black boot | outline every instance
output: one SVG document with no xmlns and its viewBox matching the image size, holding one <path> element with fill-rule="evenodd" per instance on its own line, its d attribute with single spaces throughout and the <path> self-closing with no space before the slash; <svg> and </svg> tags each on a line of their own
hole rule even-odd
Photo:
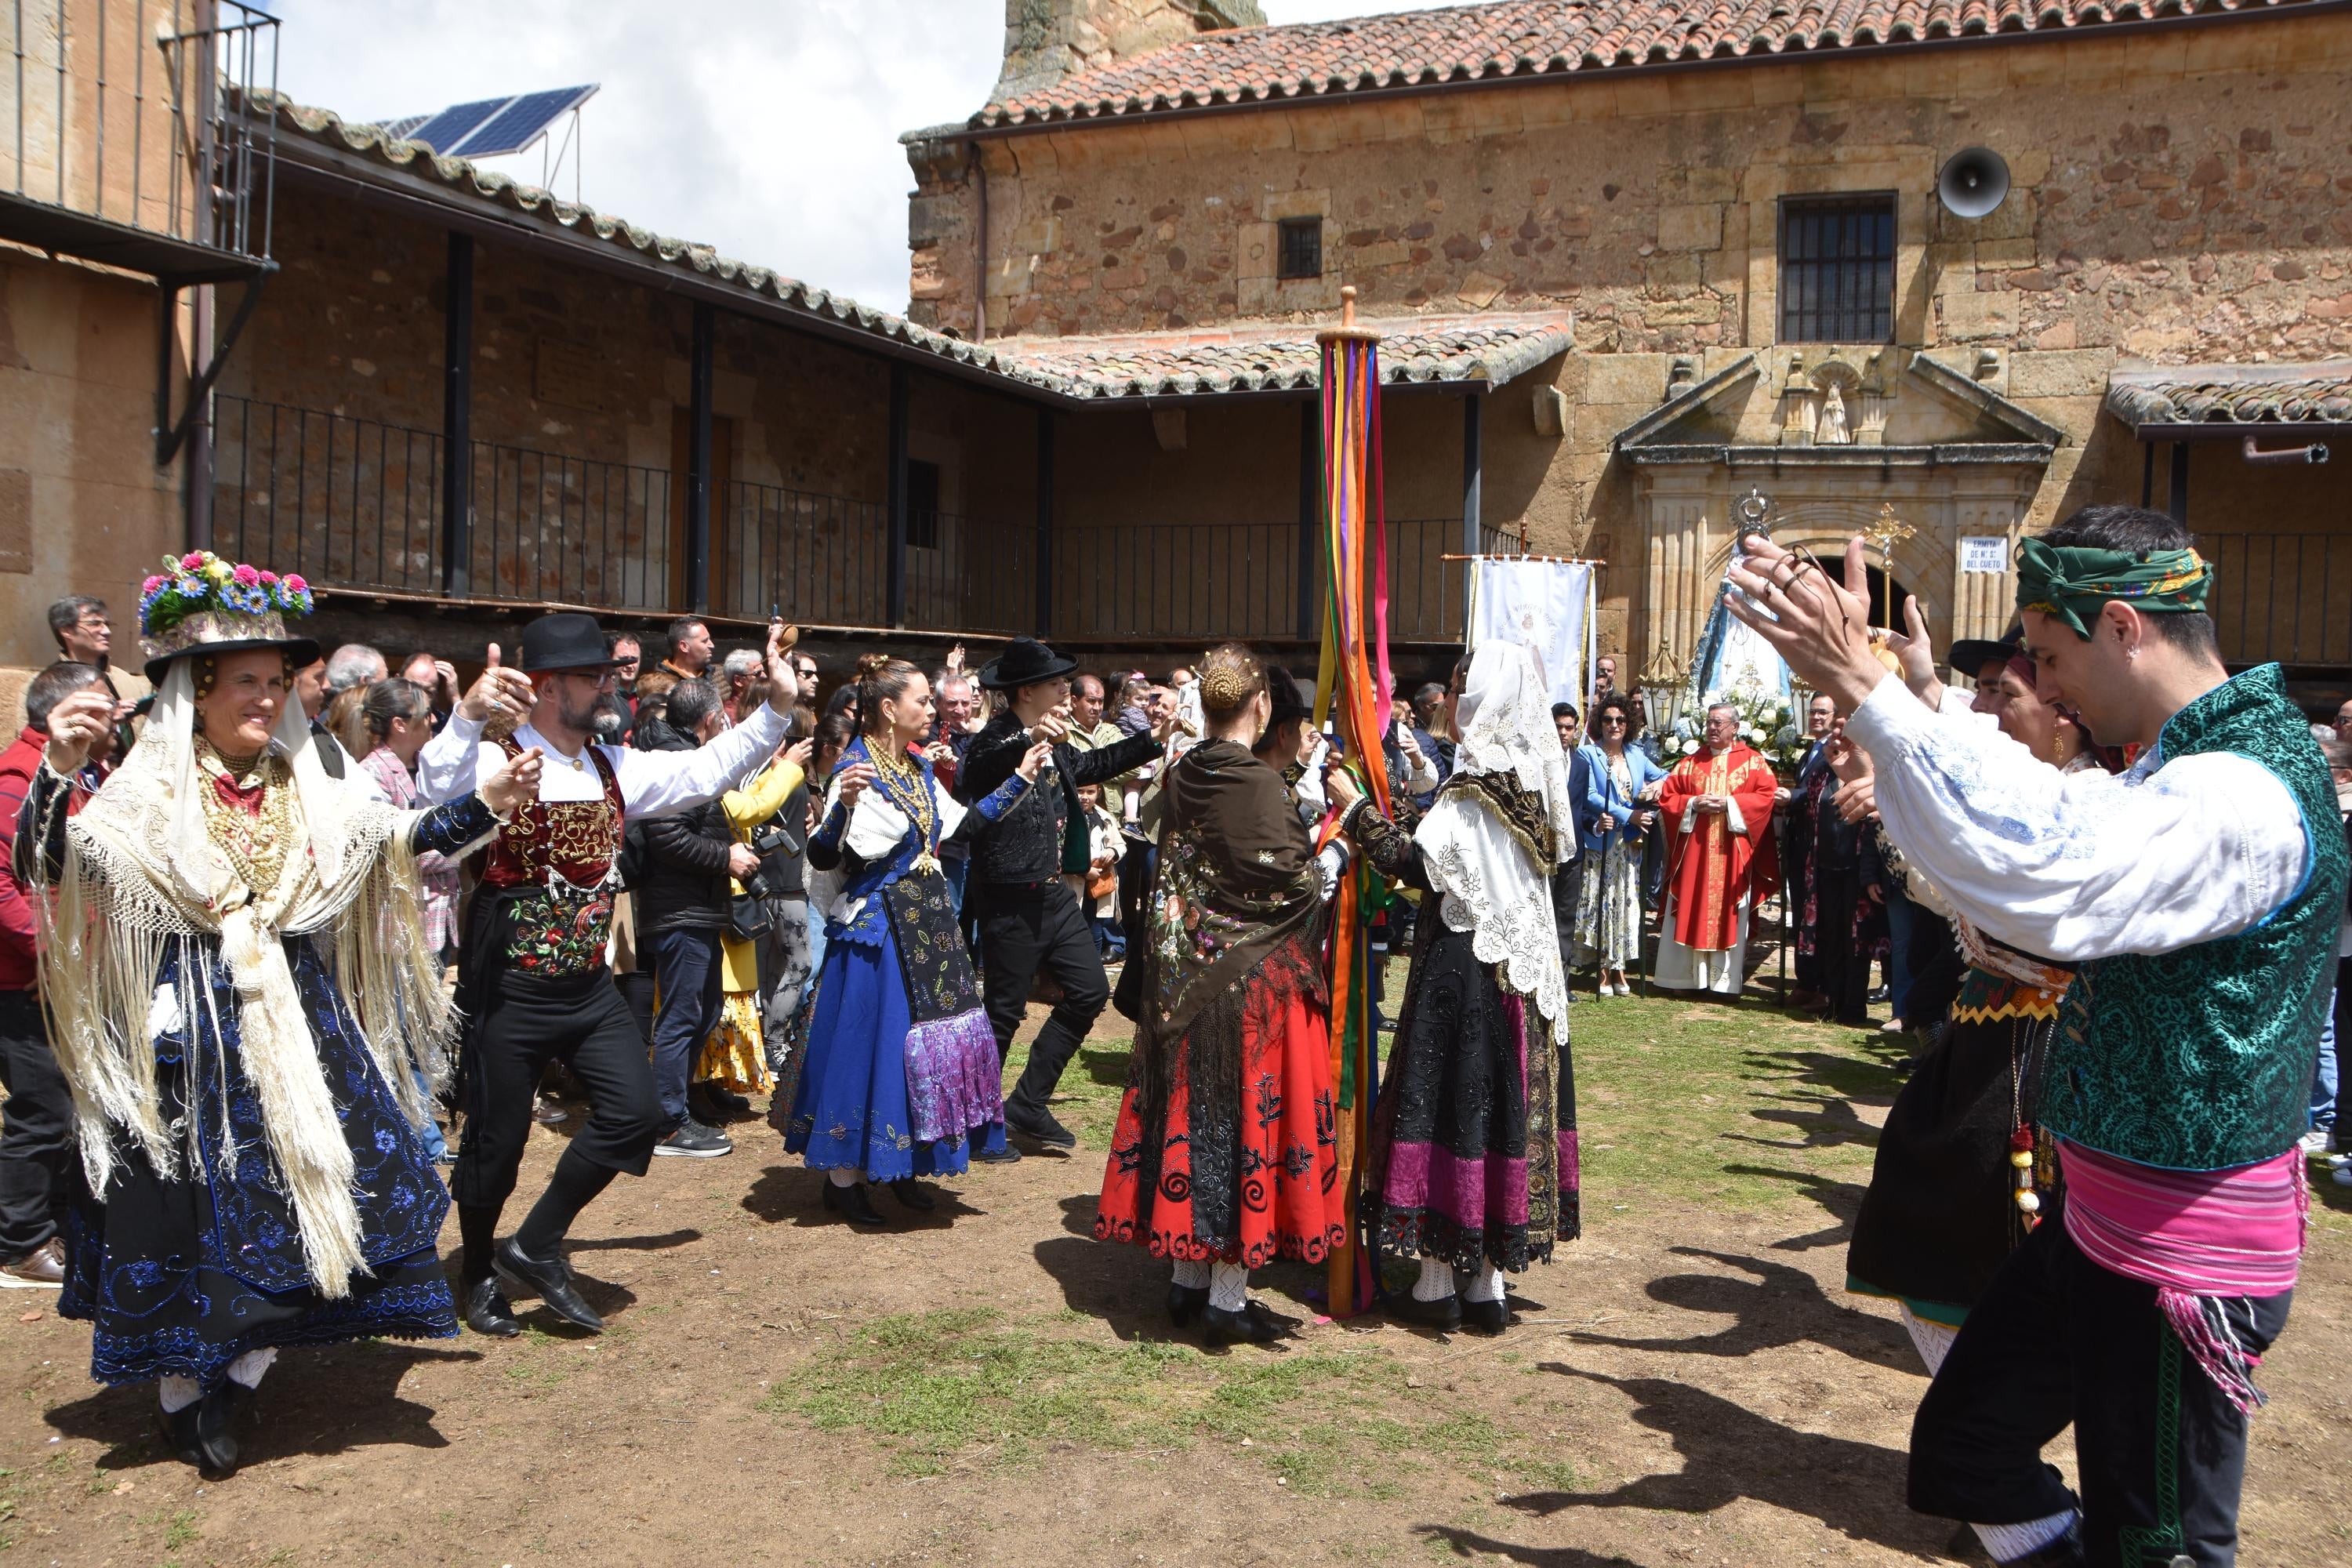
<svg viewBox="0 0 2352 1568">
<path fill-rule="evenodd" d="M 914 1178 L 910 1176 L 891 1181 L 889 1185 L 895 1199 L 902 1205 L 915 1212 L 932 1212 L 937 1206 L 936 1197 Z"/>
<path fill-rule="evenodd" d="M 1075 1149 L 1076 1142 L 1076 1137 L 1042 1106 L 1032 1107 L 1016 1100 L 1008 1100 L 1003 1108 L 1004 1120 L 1008 1131 L 1023 1135 L 1048 1147 L 1062 1149 Z"/>
<path fill-rule="evenodd" d="M 464 1300 L 464 1319 L 468 1327 L 478 1333 L 492 1337 L 510 1338 L 520 1334 L 521 1327 L 495 1275 L 489 1275 L 477 1281 L 466 1290 Z"/>
<path fill-rule="evenodd" d="M 225 1378 L 219 1385 L 205 1394 L 196 1405 L 198 1441 L 207 1462 L 205 1471 L 208 1479 L 226 1479 L 236 1471 L 241 1458 L 236 1428 L 253 1400 L 255 1392 L 232 1378 Z"/>
<path fill-rule="evenodd" d="M 1211 1300 L 1208 1287 L 1189 1287 L 1171 1281 L 1166 1300 L 1166 1310 L 1171 1325 L 1180 1329 L 1187 1326 L 1192 1319 L 1206 1310 Z"/>
<path fill-rule="evenodd" d="M 862 1182 L 846 1186 L 838 1185 L 828 1179 L 824 1189 L 824 1206 L 828 1210 L 839 1213 L 854 1227 L 864 1229 L 877 1229 L 885 1227 L 887 1222 L 874 1207 Z"/>
<path fill-rule="evenodd" d="M 1241 1310 L 1230 1310 L 1205 1304 L 1201 1310 L 1204 1346 L 1213 1349 L 1234 1343 L 1267 1343 L 1282 1336 L 1282 1327 L 1257 1301 L 1247 1301 Z"/>
<path fill-rule="evenodd" d="M 546 1261 L 528 1257 L 511 1237 L 499 1245 L 493 1260 L 497 1277 L 506 1287 L 525 1293 L 536 1293 L 558 1316 L 593 1333 L 601 1333 L 605 1326 L 603 1319 L 575 1289 L 568 1264 L 561 1257 Z"/>
<path fill-rule="evenodd" d="M 1388 1306 L 1391 1315 L 1411 1325 L 1448 1332 L 1457 1331 L 1463 1324 L 1463 1307 L 1459 1294 L 1451 1293 L 1436 1300 L 1422 1300 L 1408 1292 L 1389 1296 Z"/>
<path fill-rule="evenodd" d="M 1509 1321 L 1509 1310 L 1506 1300 L 1480 1300 L 1457 1299 L 1460 1302 L 1459 1314 L 1461 1327 L 1472 1332 L 1488 1336 L 1498 1335 L 1505 1331 Z"/>
</svg>

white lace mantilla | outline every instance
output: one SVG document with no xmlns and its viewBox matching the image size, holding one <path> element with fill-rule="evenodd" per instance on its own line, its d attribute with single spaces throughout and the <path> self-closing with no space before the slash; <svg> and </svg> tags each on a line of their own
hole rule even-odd
<svg viewBox="0 0 2352 1568">
<path fill-rule="evenodd" d="M 1414 833 L 1431 884 L 1442 894 L 1441 915 L 1449 930 L 1473 933 L 1473 954 L 1480 963 L 1498 965 L 1510 990 L 1532 1000 L 1541 1015 L 1558 1029 L 1566 1028 L 1567 992 L 1548 876 L 1498 817 L 1462 792 L 1442 795 Z"/>
</svg>

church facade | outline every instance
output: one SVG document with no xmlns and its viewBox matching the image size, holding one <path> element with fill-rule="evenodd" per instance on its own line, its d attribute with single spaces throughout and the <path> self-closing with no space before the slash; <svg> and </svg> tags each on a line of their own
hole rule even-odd
<svg viewBox="0 0 2352 1568">
<path fill-rule="evenodd" d="M 1112 35 L 1126 9 L 1107 0 L 1009 0 L 1006 79 L 968 121 L 910 134 L 913 318 L 1012 354 L 1056 352 L 1114 359 L 1136 343 L 1173 360 L 1249 334 L 1329 321 L 1347 285 L 1387 331 L 1539 321 L 1560 351 L 1515 380 L 1460 390 L 1464 416 L 1424 419 L 1422 438 L 1461 448 L 1471 521 L 1534 551 L 1603 558 L 1604 638 L 1639 665 L 1691 649 L 1743 515 L 1811 546 L 1876 527 L 1888 589 L 1918 595 L 1939 640 L 1999 632 L 2008 615 L 2010 548 L 2018 535 L 2090 501 L 2145 501 L 2185 514 L 2222 571 L 2219 613 L 2233 662 L 2279 658 L 2313 681 L 2352 665 L 2352 473 L 2311 461 L 2313 447 L 2352 435 L 2352 115 L 2340 89 L 2352 51 L 2352 16 L 2305 5 L 2119 6 L 1866 8 L 1843 34 L 1780 11 L 1696 22 L 1642 0 L 1570 8 L 1525 0 L 1293 27 L 1235 26 L 1213 5 L 1186 36 L 1039 60 L 1041 37 Z M 1938 175 L 1971 149 L 1992 153 L 2007 194 L 1969 216 L 1938 196 Z"/>
</svg>

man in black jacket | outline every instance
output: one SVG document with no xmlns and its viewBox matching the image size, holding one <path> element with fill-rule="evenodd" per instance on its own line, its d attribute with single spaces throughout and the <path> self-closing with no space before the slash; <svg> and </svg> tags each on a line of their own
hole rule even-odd
<svg viewBox="0 0 2352 1568">
<path fill-rule="evenodd" d="M 752 875 L 759 863 L 750 847 L 735 842 L 719 800 L 642 823 L 642 857 L 634 890 L 640 942 L 651 947 L 658 994 L 652 1039 L 656 1093 L 672 1131 L 653 1151 L 656 1155 L 709 1158 L 731 1152 L 731 1141 L 691 1114 L 688 1100 L 690 1075 L 698 1048 L 720 1021 L 724 1000 L 721 951 L 730 899 L 730 878 Z M 720 692 L 706 679 L 682 680 L 670 693 L 667 722 L 671 731 L 646 749 L 693 750 L 727 728 Z"/>
<path fill-rule="evenodd" d="M 1048 1111 L 1046 1103 L 1063 1071 L 1108 999 L 1108 984 L 1089 922 L 1063 877 L 1089 865 L 1088 829 L 1076 804 L 1076 787 L 1115 778 L 1156 759 L 1172 715 L 1160 721 L 1157 731 L 1087 752 L 1065 743 L 1073 662 L 1033 639 L 1022 638 L 978 673 L 982 688 L 1010 694 L 1011 706 L 974 737 L 963 758 L 956 793 L 967 804 L 985 798 L 1010 779 L 1027 749 L 1038 739 L 1054 742 L 1051 763 L 1034 787 L 973 841 L 967 894 L 978 917 L 985 1005 L 1003 1057 L 1008 1054 L 1038 972 L 1051 972 L 1064 994 L 1032 1045 L 1026 1069 L 1003 1106 L 1006 1129 L 1054 1147 L 1074 1148 L 1076 1140 Z"/>
</svg>

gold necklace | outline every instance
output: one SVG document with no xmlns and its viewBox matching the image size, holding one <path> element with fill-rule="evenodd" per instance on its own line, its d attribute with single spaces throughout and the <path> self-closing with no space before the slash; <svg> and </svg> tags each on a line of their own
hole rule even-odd
<svg viewBox="0 0 2352 1568">
<path fill-rule="evenodd" d="M 877 775 L 886 795 L 905 811 L 919 831 L 920 848 L 912 867 L 919 872 L 938 872 L 941 868 L 933 849 L 937 826 L 936 804 L 919 769 L 892 740 L 879 744 L 867 747 L 877 765 Z"/>
</svg>

